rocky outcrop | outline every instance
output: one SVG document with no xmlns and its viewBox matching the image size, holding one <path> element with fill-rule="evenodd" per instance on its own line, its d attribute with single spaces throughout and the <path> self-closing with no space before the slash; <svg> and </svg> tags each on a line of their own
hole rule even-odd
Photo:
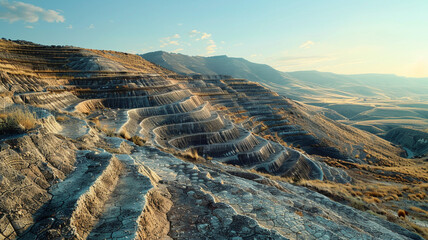
<svg viewBox="0 0 428 240">
<path fill-rule="evenodd" d="M 262 239 L 315 239 L 328 238 L 347 239 L 351 238 L 366 239 L 423 239 L 417 235 L 381 219 L 335 202 L 320 194 L 302 187 L 297 187 L 286 183 L 269 180 L 257 174 L 249 174 L 238 168 L 228 166 L 216 165 L 210 167 L 202 165 L 188 163 L 150 147 L 139 147 L 131 156 L 139 163 L 157 173 L 162 180 L 156 187 L 166 187 L 173 204 L 168 213 L 168 219 L 171 225 L 169 236 L 175 239 L 195 239 L 207 237 L 212 239 L 240 237 L 244 239 L 254 237 Z"/>
<path fill-rule="evenodd" d="M 75 148 L 73 144 L 48 133 L 38 133 L 24 136 L 16 139 L 12 139 L 1 143 L 0 160 L 0 171 L 1 187 L 0 210 L 11 223 L 15 232 L 20 234 L 33 223 L 33 214 L 45 203 L 49 200 L 51 196 L 48 192 L 49 187 L 64 179 L 68 173 L 72 172 L 74 168 L 75 156 Z"/>
</svg>

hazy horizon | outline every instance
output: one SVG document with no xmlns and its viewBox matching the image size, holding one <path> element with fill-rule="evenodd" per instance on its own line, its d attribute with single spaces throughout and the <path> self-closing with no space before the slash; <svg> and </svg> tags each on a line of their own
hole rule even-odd
<svg viewBox="0 0 428 240">
<path fill-rule="evenodd" d="M 281 70 L 262 62 L 251 61 L 251 60 L 242 57 L 236 56 L 230 56 L 226 54 L 218 55 L 207 56 L 197 55 L 188 55 L 183 53 L 179 53 L 171 52 L 160 50 L 153 50 L 155 51 L 151 51 L 142 53 L 137 53 L 135 54 L 142 55 L 155 52 L 164 52 L 170 54 L 179 54 L 191 57 L 220 57 L 224 56 L 230 58 L 243 59 L 253 63 L 260 64 L 265 64 L 269 66 L 278 71 L 280 71 L 284 73 L 303 72 L 312 72 L 329 73 L 341 75 L 347 75 L 351 76 L 362 75 L 390 75 L 400 77 L 408 78 L 412 78 L 424 80 L 427 79 L 428 81 L 428 76 L 416 77 L 412 77 L 404 76 L 392 73 L 382 73 L 372 72 L 350 73 L 339 73 L 335 72 L 321 71 L 314 69 L 310 69 L 291 71 L 281 71 Z"/>
<path fill-rule="evenodd" d="M 425 30 L 428 17 L 425 13 L 428 9 L 428 2 L 424 1 L 345 1 L 267 1 L 262 3 L 254 1 L 217 1 L 213 2 L 171 1 L 162 2 L 130 1 L 125 3 L 113 1 L 91 2 L 76 1 L 68 2 L 48 0 L 41 2 L 33 0 L 19 1 L 0 0 L 0 26 L 3 38 L 26 40 L 41 44 L 66 45 L 97 49 L 106 49 L 134 53 L 142 53 L 160 50 L 199 56 L 225 55 L 241 57 L 253 62 L 267 64 L 280 71 L 288 72 L 313 70 L 341 74 L 394 74 L 399 76 L 423 78 L 428 76 L 428 34 Z"/>
</svg>

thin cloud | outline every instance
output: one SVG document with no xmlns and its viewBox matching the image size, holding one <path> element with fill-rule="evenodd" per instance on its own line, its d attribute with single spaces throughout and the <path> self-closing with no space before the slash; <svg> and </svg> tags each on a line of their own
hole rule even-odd
<svg viewBox="0 0 428 240">
<path fill-rule="evenodd" d="M 200 31 L 193 29 L 195 30 L 192 30 L 189 34 L 191 38 L 195 37 L 196 35 L 200 33 Z"/>
<path fill-rule="evenodd" d="M 88 29 L 94 29 L 95 27 L 95 25 L 94 24 L 90 24 L 88 27 Z"/>
<path fill-rule="evenodd" d="M 272 64 L 274 68 L 284 71 L 285 70 L 295 69 L 300 68 L 309 69 L 313 68 L 314 65 L 319 63 L 332 61 L 336 59 L 335 57 L 329 56 L 313 56 L 295 57 L 289 56 L 291 57 L 283 57 L 276 59 L 276 61 Z"/>
<path fill-rule="evenodd" d="M 180 52 L 184 50 L 183 48 L 179 48 L 177 49 L 176 49 L 172 52 L 176 53 Z"/>
<path fill-rule="evenodd" d="M 178 34 L 174 34 L 173 36 L 169 36 L 164 38 L 162 38 L 159 40 L 161 43 L 160 47 L 162 48 L 167 46 L 170 45 L 175 45 L 177 46 L 181 44 L 176 40 L 172 40 L 174 39 L 178 39 L 182 37 Z"/>
<path fill-rule="evenodd" d="M 72 29 L 73 27 L 71 24 L 65 28 L 69 29 Z"/>
<path fill-rule="evenodd" d="M 217 46 L 213 40 L 209 40 L 208 43 L 209 44 L 206 48 L 207 54 L 210 54 L 215 53 Z"/>
<path fill-rule="evenodd" d="M 189 36 L 190 38 L 194 38 L 198 36 L 200 33 L 200 32 L 196 30 L 193 30 L 189 32 Z"/>
<path fill-rule="evenodd" d="M 34 26 L 28 25 L 26 26 L 25 27 L 25 28 L 32 29 L 34 28 Z"/>
<path fill-rule="evenodd" d="M 179 41 L 171 41 L 167 44 L 174 45 L 178 45 L 176 46 L 181 45 L 177 42 Z"/>
<path fill-rule="evenodd" d="M 206 39 L 210 38 L 212 34 L 204 33 L 203 34 L 201 37 L 201 39 Z"/>
<path fill-rule="evenodd" d="M 217 46 L 214 40 L 211 39 L 212 35 L 212 34 L 204 32 L 199 31 L 195 29 L 191 31 L 190 32 L 189 34 L 190 38 L 195 38 L 196 41 L 200 41 L 205 43 L 206 44 L 206 48 L 205 48 L 208 55 L 215 53 L 217 49 Z"/>
<path fill-rule="evenodd" d="M 198 32 L 197 35 L 199 34 L 200 36 L 195 40 L 198 41 L 203 40 L 207 40 L 211 38 L 212 34 L 207 33 L 203 32 L 205 33 Z"/>
<path fill-rule="evenodd" d="M 309 40 L 300 45 L 300 48 L 307 49 L 312 47 L 315 43 L 312 41 Z"/>
<path fill-rule="evenodd" d="M 11 23 L 22 20 L 23 21 L 31 23 L 37 22 L 41 19 L 47 22 L 64 22 L 65 18 L 59 12 L 52 10 L 46 10 L 40 7 L 31 4 L 20 2 L 12 2 L 10 3 L 6 0 L 0 0 L 0 6 L 6 10 L 0 10 L 0 18 L 8 21 Z"/>
</svg>

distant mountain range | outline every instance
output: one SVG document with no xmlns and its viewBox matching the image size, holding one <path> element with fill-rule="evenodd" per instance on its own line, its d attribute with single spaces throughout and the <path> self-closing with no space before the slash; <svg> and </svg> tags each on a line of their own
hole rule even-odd
<svg viewBox="0 0 428 240">
<path fill-rule="evenodd" d="M 388 74 L 369 74 L 347 75 L 324 72 L 312 71 L 284 72 L 279 71 L 265 64 L 260 64 L 254 63 L 242 58 L 229 57 L 225 55 L 209 57 L 191 56 L 175 53 L 169 53 L 162 51 L 157 51 L 140 55 L 145 59 L 173 71 L 183 74 L 206 74 L 210 75 L 217 74 L 230 75 L 236 78 L 243 78 L 269 86 L 279 93 L 287 94 L 289 97 L 307 102 L 318 102 L 314 96 L 320 96 L 325 99 L 326 96 L 334 98 L 352 98 L 356 97 L 369 98 L 377 98 L 398 99 L 403 98 L 415 100 L 428 100 L 428 78 L 409 78 Z"/>
<path fill-rule="evenodd" d="M 141 55 L 144 59 L 181 74 L 193 74 L 222 75 L 230 75 L 236 78 L 243 78 L 262 83 L 270 83 L 283 84 L 285 79 L 282 73 L 265 64 L 261 64 L 253 63 L 242 58 L 232 58 L 225 55 L 209 57 L 191 56 L 181 54 L 162 52 L 164 51 L 155 51 L 157 52 L 152 52 Z"/>
</svg>

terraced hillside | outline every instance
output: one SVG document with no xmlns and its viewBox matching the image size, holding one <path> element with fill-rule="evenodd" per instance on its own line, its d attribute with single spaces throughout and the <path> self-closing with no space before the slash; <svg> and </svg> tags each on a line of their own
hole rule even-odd
<svg viewBox="0 0 428 240">
<path fill-rule="evenodd" d="M 393 204 L 384 206 L 377 211 L 362 203 L 358 210 L 345 204 L 352 205 L 345 192 L 339 204 L 337 195 L 328 194 L 321 188 L 315 188 L 315 183 L 360 187 L 364 177 L 374 173 L 392 178 L 397 175 L 419 184 L 425 193 L 427 177 L 423 169 L 413 172 L 407 170 L 424 166 L 398 157 L 401 150 L 374 136 L 337 123 L 322 116 L 313 116 L 310 110 L 255 83 L 226 76 L 210 76 L 184 77 L 146 61 L 139 56 L 117 52 L 92 50 L 70 47 L 44 46 L 26 42 L 0 40 L 1 79 L 0 86 L 0 107 L 5 115 L 18 109 L 25 109 L 36 113 L 37 126 L 32 129 L 0 136 L 0 176 L 2 197 L 0 201 L 0 237 L 26 239 L 116 239 L 123 238 L 146 239 L 234 239 L 318 239 L 322 238 L 347 239 L 422 239 L 416 232 L 424 235 L 423 214 L 415 215 L 417 220 L 411 221 L 395 216 Z M 401 193 L 402 198 L 423 210 L 425 196 L 410 198 L 410 191 Z M 383 212 L 389 216 L 388 220 L 378 216 Z M 406 173 L 395 170 L 404 166 Z M 318 190 L 331 198 L 325 196 L 310 189 Z"/>
<path fill-rule="evenodd" d="M 306 104 L 305 107 L 310 108 L 312 112 L 320 113 L 330 118 L 373 134 L 406 148 L 411 156 L 422 157 L 427 154 L 425 146 L 416 145 L 410 146 L 399 138 L 389 137 L 393 135 L 407 135 L 413 131 L 413 141 L 425 141 L 426 138 L 422 138 L 428 127 L 427 106 L 427 78 L 410 78 L 388 74 L 371 74 L 347 75 L 313 71 L 281 72 L 267 65 L 254 63 L 242 58 L 229 57 L 225 55 L 208 57 L 194 56 L 189 56 L 178 53 L 172 53 L 157 51 L 140 55 L 145 59 L 176 72 L 187 75 L 202 74 L 212 75 L 221 74 L 227 74 L 237 78 L 244 78 L 263 85 L 282 95 Z"/>
</svg>

